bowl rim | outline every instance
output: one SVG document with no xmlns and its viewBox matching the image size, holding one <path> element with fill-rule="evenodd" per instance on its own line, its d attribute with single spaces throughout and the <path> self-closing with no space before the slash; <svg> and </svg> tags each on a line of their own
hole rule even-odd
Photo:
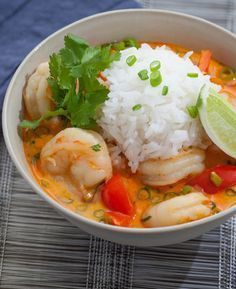
<svg viewBox="0 0 236 289">
<path fill-rule="evenodd" d="M 99 13 L 86 17 L 65 26 L 51 34 L 33 48 L 25 57 L 15 72 L 9 84 L 5 95 L 2 113 L 2 120 L 3 134 L 8 151 L 15 165 L 22 176 L 38 194 L 40 196 L 53 207 L 63 214 L 63 215 L 78 221 L 84 225 L 89 226 L 94 226 L 100 229 L 122 233 L 137 234 L 155 234 L 176 231 L 181 231 L 188 228 L 192 228 L 198 226 L 229 216 L 236 212 L 236 207 L 229 208 L 219 213 L 202 219 L 187 223 L 171 226 L 152 228 L 136 228 L 120 227 L 102 223 L 89 219 L 81 215 L 76 213 L 60 204 L 46 193 L 36 182 L 33 177 L 27 169 L 22 168 L 18 159 L 15 154 L 13 145 L 10 140 L 8 132 L 7 113 L 9 110 L 9 101 L 12 90 L 23 65 L 27 62 L 29 57 L 35 53 L 41 46 L 45 44 L 48 40 L 61 33 L 65 30 L 69 28 L 93 19 L 115 14 L 136 13 L 141 13 L 166 14 L 200 22 L 217 29 L 236 39 L 236 35 L 233 33 L 217 25 L 199 17 L 194 16 L 183 13 L 168 10 L 150 9 L 145 9 L 140 8 L 136 9 L 122 9 Z"/>
</svg>

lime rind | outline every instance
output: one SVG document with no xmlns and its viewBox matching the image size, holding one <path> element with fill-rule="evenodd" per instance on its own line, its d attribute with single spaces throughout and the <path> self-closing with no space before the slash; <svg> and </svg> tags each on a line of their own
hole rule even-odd
<svg viewBox="0 0 236 289">
<path fill-rule="evenodd" d="M 232 105 L 222 96 L 212 89 L 209 89 L 207 96 L 205 91 L 202 92 L 202 96 L 203 102 L 199 110 L 200 119 L 203 126 L 207 134 L 212 141 L 222 150 L 227 154 L 232 157 L 236 158 L 236 111 Z"/>
</svg>

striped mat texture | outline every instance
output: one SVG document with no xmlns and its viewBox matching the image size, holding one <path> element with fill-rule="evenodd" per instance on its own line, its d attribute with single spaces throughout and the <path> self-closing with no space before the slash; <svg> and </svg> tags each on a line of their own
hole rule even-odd
<svg viewBox="0 0 236 289">
<path fill-rule="evenodd" d="M 179 288 L 190 289 L 236 289 L 236 217 L 230 220 L 220 227 L 196 239 L 180 244 L 164 247 L 136 248 L 129 246 L 122 246 L 88 235 L 66 221 L 34 193 L 28 185 L 17 172 L 7 153 L 1 131 L 0 134 L 0 182 L 1 186 L 0 199 L 0 289 L 48 289 L 52 288 L 71 289 L 77 288 L 86 289 L 175 289 Z M 167 9 L 191 14 L 202 17 L 236 32 L 236 0 L 139 0 L 144 7 L 149 8 Z"/>
</svg>

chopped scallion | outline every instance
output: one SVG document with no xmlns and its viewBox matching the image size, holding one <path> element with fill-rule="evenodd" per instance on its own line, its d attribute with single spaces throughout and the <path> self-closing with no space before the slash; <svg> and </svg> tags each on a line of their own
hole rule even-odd
<svg viewBox="0 0 236 289">
<path fill-rule="evenodd" d="M 121 42 L 116 42 L 112 44 L 112 48 L 114 48 L 114 49 L 119 51 L 125 49 L 125 45 L 124 41 L 119 41 Z"/>
<path fill-rule="evenodd" d="M 90 147 L 96 152 L 100 151 L 101 149 L 101 145 L 100 144 L 96 144 Z"/>
<path fill-rule="evenodd" d="M 228 196 L 233 197 L 231 196 L 235 197 L 236 195 L 236 190 L 232 188 L 228 188 L 230 189 L 226 189 L 225 194 Z"/>
<path fill-rule="evenodd" d="M 219 187 L 222 183 L 222 179 L 219 175 L 214 172 L 211 172 L 210 175 L 210 179 L 213 184 L 217 187 Z"/>
<path fill-rule="evenodd" d="M 192 189 L 192 187 L 187 185 L 185 186 L 184 186 L 181 192 L 181 193 L 185 195 L 186 194 L 190 193 Z"/>
<path fill-rule="evenodd" d="M 156 70 L 160 69 L 161 65 L 160 61 L 158 60 L 151 62 L 150 66 L 150 70 L 152 71 L 156 71 Z"/>
<path fill-rule="evenodd" d="M 168 91 L 168 86 L 163 86 L 162 93 L 162 95 L 167 95 Z"/>
<path fill-rule="evenodd" d="M 137 194 L 137 198 L 140 200 L 147 200 L 151 198 L 151 192 L 149 187 L 144 187 L 140 189 Z"/>
<path fill-rule="evenodd" d="M 197 78 L 198 77 L 198 73 L 188 73 L 187 76 L 191 78 Z"/>
<path fill-rule="evenodd" d="M 223 67 L 221 71 L 220 72 L 220 78 L 224 80 L 228 81 L 232 80 L 236 78 L 236 75 L 235 70 L 229 67 Z"/>
<path fill-rule="evenodd" d="M 140 78 L 142 80 L 147 80 L 149 78 L 148 73 L 149 72 L 145 69 L 144 69 L 138 72 L 139 79 Z"/>
<path fill-rule="evenodd" d="M 133 111 L 136 111 L 141 109 L 142 105 L 140 104 L 136 104 L 138 105 L 134 105 L 132 108 Z"/>
<path fill-rule="evenodd" d="M 150 76 L 150 82 L 151 86 L 155 87 L 161 84 L 162 80 L 162 78 L 161 74 L 159 70 L 152 72 Z"/>
<path fill-rule="evenodd" d="M 136 56 L 134 55 L 129 55 L 131 56 L 127 57 L 126 62 L 129 66 L 133 66 L 137 60 Z"/>
<path fill-rule="evenodd" d="M 189 106 L 188 105 L 187 110 L 191 118 L 196 118 L 198 115 L 198 110 L 197 106 Z"/>
<path fill-rule="evenodd" d="M 104 217 L 104 210 L 102 209 L 97 209 L 99 210 L 95 210 L 93 213 L 93 214 L 96 218 L 100 218 L 99 219 Z"/>
</svg>

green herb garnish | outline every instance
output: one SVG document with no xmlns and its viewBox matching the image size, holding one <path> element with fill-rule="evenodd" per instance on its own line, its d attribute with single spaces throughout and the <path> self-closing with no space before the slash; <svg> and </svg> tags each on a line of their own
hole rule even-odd
<svg viewBox="0 0 236 289">
<path fill-rule="evenodd" d="M 137 198 L 140 200 L 147 200 L 151 198 L 151 189 L 149 187 L 145 186 L 146 187 L 142 187 L 137 193 Z"/>
<path fill-rule="evenodd" d="M 188 73 L 187 76 L 191 78 L 197 78 L 198 77 L 198 73 Z"/>
<path fill-rule="evenodd" d="M 196 118 L 198 115 L 198 108 L 195 106 L 189 106 L 188 105 L 187 110 L 191 118 Z"/>
<path fill-rule="evenodd" d="M 228 196 L 233 197 L 231 196 L 236 196 L 236 190 L 232 188 L 228 188 L 227 190 L 226 188 L 225 194 Z"/>
<path fill-rule="evenodd" d="M 91 146 L 92 150 L 95 150 L 93 151 L 97 152 L 101 150 L 101 145 L 99 144 L 94 144 L 96 145 Z"/>
<path fill-rule="evenodd" d="M 93 214 L 96 218 L 100 218 L 99 219 L 104 217 L 104 213 L 105 213 L 103 209 L 97 209 L 99 210 L 95 210 L 93 213 Z"/>
<path fill-rule="evenodd" d="M 67 116 L 67 112 L 64 109 L 60 108 L 57 110 L 53 111 L 49 111 L 47 112 L 38 119 L 36 120 L 31 121 L 27 120 L 23 120 L 20 124 L 20 127 L 24 128 L 35 129 L 38 127 L 43 120 L 56 116 L 62 115 Z"/>
<path fill-rule="evenodd" d="M 134 47 L 139 48 L 140 46 L 140 45 L 137 41 L 136 39 L 132 38 L 128 38 L 124 40 L 123 40 L 125 44 L 125 47 Z"/>
<path fill-rule="evenodd" d="M 183 195 L 190 193 L 192 189 L 192 187 L 187 185 L 185 186 L 184 186 L 181 192 L 181 194 L 185 194 Z"/>
<path fill-rule="evenodd" d="M 125 49 L 125 42 L 123 41 L 119 41 L 121 42 L 116 42 L 112 44 L 112 48 L 119 51 Z"/>
<path fill-rule="evenodd" d="M 140 71 L 139 70 L 138 75 L 141 80 L 147 80 L 149 78 L 148 74 L 148 70 L 146 69 L 144 69 Z"/>
<path fill-rule="evenodd" d="M 132 108 L 133 111 L 136 111 L 141 109 L 142 105 L 140 104 L 136 104 L 138 105 L 134 105 Z"/>
<path fill-rule="evenodd" d="M 220 78 L 226 81 L 228 81 L 232 80 L 236 78 L 236 73 L 234 69 L 229 67 L 223 67 L 221 71 L 220 72 Z"/>
<path fill-rule="evenodd" d="M 162 95 L 165 95 L 163 96 L 167 95 L 168 91 L 168 86 L 163 86 L 162 93 Z"/>
<path fill-rule="evenodd" d="M 156 70 L 160 69 L 161 65 L 160 61 L 158 60 L 151 62 L 150 66 L 150 70 L 152 71 L 156 71 Z"/>
<path fill-rule="evenodd" d="M 222 183 L 222 179 L 217 173 L 213 172 L 211 172 L 210 175 L 210 179 L 213 184 L 217 187 L 219 187 Z"/>
<path fill-rule="evenodd" d="M 127 57 L 126 61 L 127 65 L 132 66 L 134 65 L 137 60 L 136 56 L 134 55 L 129 55 L 131 56 Z"/>
<path fill-rule="evenodd" d="M 55 112 L 50 112 L 43 115 L 40 119 L 32 121 L 23 121 L 20 125 L 21 127 L 34 129 L 39 126 L 41 121 L 52 116 L 52 113 L 59 115 L 63 115 L 70 120 L 72 126 L 90 129 L 96 126 L 97 111 L 107 98 L 109 90 L 97 81 L 99 72 L 106 70 L 113 61 L 120 59 L 120 52 L 111 49 L 112 45 L 91 46 L 84 40 L 72 34 L 67 34 L 64 39 L 64 43 L 65 47 L 61 49 L 58 53 L 53 53 L 50 57 L 49 65 L 50 71 L 50 77 L 47 79 L 52 91 L 52 97 L 56 107 Z"/>
<path fill-rule="evenodd" d="M 150 82 L 151 86 L 155 87 L 161 84 L 162 80 L 162 78 L 161 74 L 159 70 L 155 70 L 157 71 L 153 71 L 150 76 Z"/>
<path fill-rule="evenodd" d="M 200 92 L 198 96 L 198 98 L 195 105 L 191 106 L 189 106 L 188 105 L 187 110 L 191 118 L 196 118 L 198 115 L 199 111 L 198 111 L 199 109 L 202 105 L 202 98 L 201 96 L 203 88 L 204 90 L 205 85 L 203 85 L 203 86 L 200 90 Z"/>
</svg>

